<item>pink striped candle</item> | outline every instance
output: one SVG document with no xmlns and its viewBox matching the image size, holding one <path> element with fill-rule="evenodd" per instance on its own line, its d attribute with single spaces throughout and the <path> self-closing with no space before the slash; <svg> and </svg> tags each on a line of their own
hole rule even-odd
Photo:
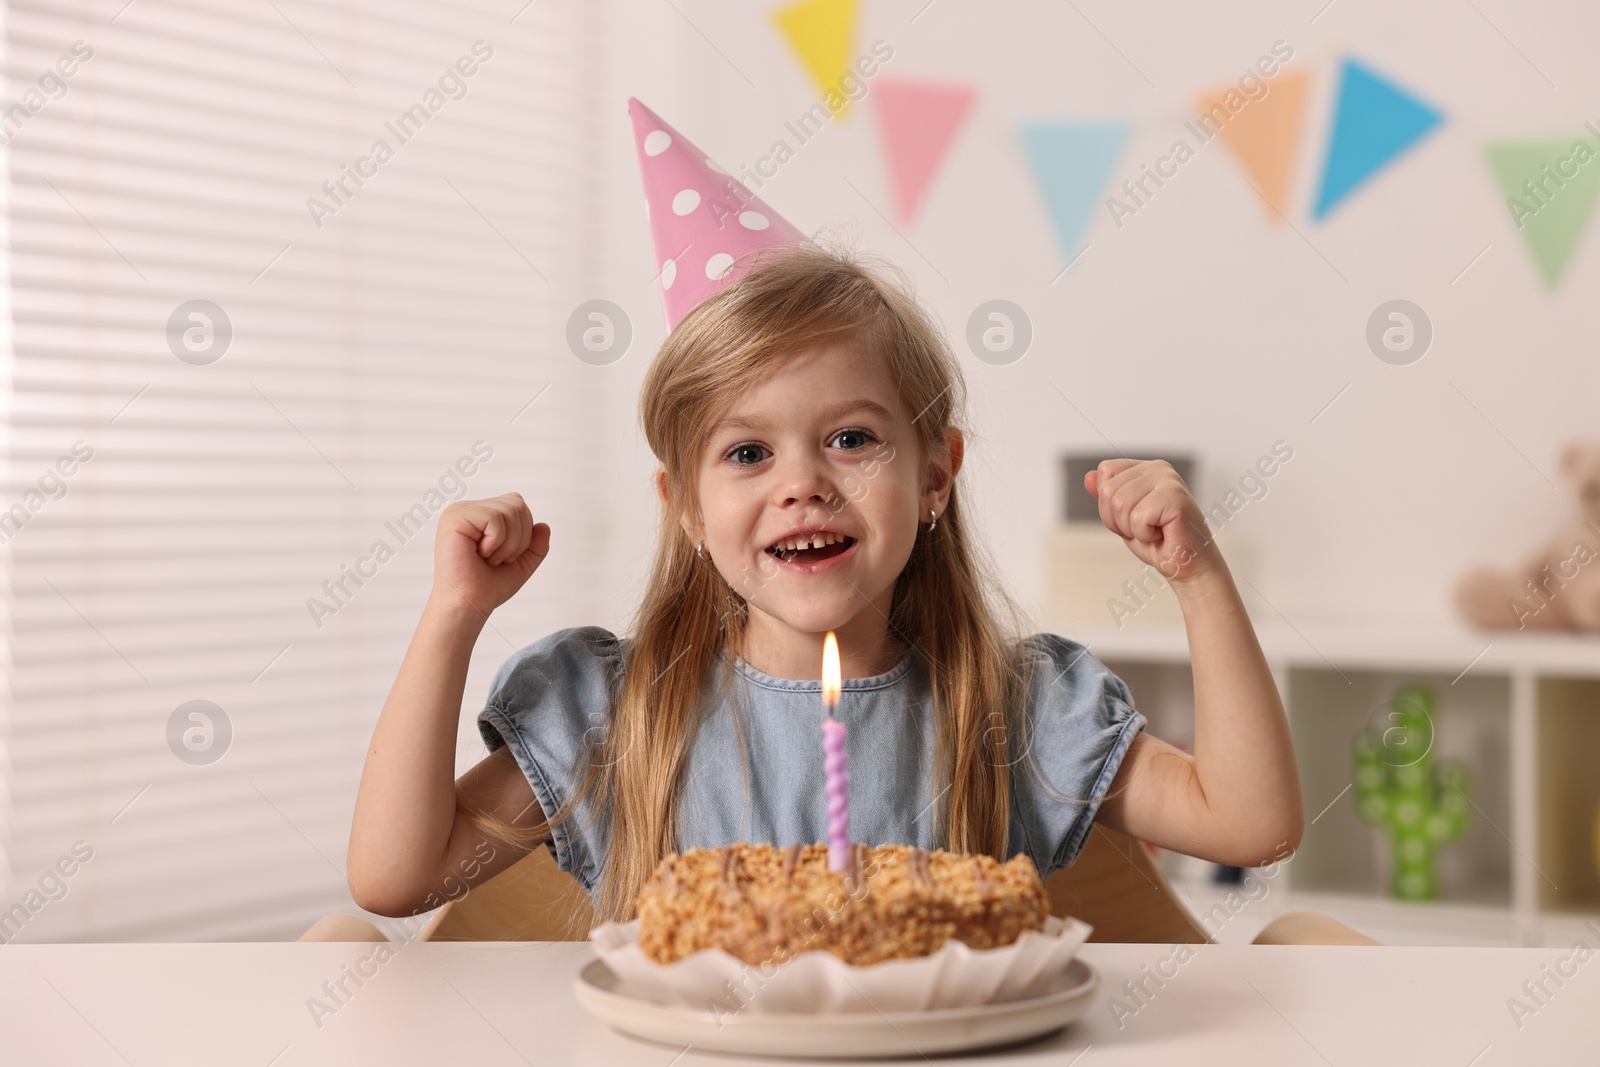
<svg viewBox="0 0 1600 1067">
<path fill-rule="evenodd" d="M 832 630 L 825 637 L 822 676 L 822 690 L 827 717 L 823 725 L 830 871 L 847 871 L 852 867 L 853 851 L 849 835 L 848 788 L 850 777 L 846 769 L 847 757 L 846 749 L 847 731 L 845 726 L 835 718 L 833 712 L 842 692 L 841 672 L 837 640 Z"/>
</svg>

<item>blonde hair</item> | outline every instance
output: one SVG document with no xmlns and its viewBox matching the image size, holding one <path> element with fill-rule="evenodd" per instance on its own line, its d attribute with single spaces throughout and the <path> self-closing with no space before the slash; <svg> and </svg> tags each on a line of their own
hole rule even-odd
<svg viewBox="0 0 1600 1067">
<path fill-rule="evenodd" d="M 898 269 L 886 263 L 876 272 L 853 254 L 812 241 L 760 249 L 739 263 L 740 277 L 689 312 L 663 342 L 642 383 L 640 413 L 647 440 L 666 473 L 667 493 L 647 592 L 636 614 L 626 665 L 604 738 L 605 758 L 591 758 L 575 793 L 549 823 L 568 819 L 584 797 L 608 815 L 612 837 L 593 902 L 600 920 L 632 918 L 636 897 L 661 859 L 678 848 L 676 825 L 685 765 L 720 649 L 738 648 L 748 617 L 745 601 L 686 537 L 678 516 L 699 513 L 697 476 L 709 429 L 739 395 L 804 350 L 837 342 L 853 342 L 862 358 L 883 359 L 906 411 L 914 411 L 919 460 L 947 456 L 947 429 L 957 429 L 970 441 L 960 366 L 935 322 L 916 302 Z M 935 720 L 935 826 L 941 847 L 1005 859 L 1010 852 L 1011 766 L 1028 750 L 1020 710 L 1032 678 L 1032 659 L 1015 655 L 1026 619 L 966 526 L 958 477 L 932 535 L 920 520 L 914 548 L 894 587 L 888 630 L 926 669 Z M 535 840 L 546 828 L 519 831 L 476 814 L 474 820 L 510 839 Z M 718 685 L 729 682 L 732 659 L 726 659 Z"/>
</svg>

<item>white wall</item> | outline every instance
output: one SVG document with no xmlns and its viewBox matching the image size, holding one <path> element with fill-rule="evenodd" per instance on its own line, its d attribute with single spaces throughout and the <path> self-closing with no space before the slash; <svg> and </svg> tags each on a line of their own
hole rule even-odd
<svg viewBox="0 0 1600 1067">
<path fill-rule="evenodd" d="M 1201 461 L 1194 494 L 1208 507 L 1278 438 L 1291 442 L 1296 456 L 1228 527 L 1258 559 L 1248 577 L 1295 624 L 1322 618 L 1452 620 L 1449 584 L 1472 561 L 1510 562 L 1550 535 L 1572 506 L 1555 461 L 1562 444 L 1591 430 L 1596 381 L 1591 306 L 1600 281 L 1600 235 L 1584 239 L 1556 296 L 1545 294 L 1484 161 L 1485 140 L 1567 134 L 1600 116 L 1590 44 L 1600 37 L 1600 11 L 1577 3 L 1522 5 L 1333 4 L 1148 4 L 1137 10 L 1107 3 L 978 5 L 863 4 L 857 54 L 881 37 L 895 47 L 885 75 L 975 82 L 979 100 L 915 222 L 898 234 L 881 215 L 891 203 L 870 101 L 808 143 L 758 194 L 806 231 L 856 219 L 864 249 L 888 255 L 908 271 L 962 353 L 979 436 L 969 449 L 965 488 L 1016 591 L 1037 608 L 1044 572 L 1040 534 L 1059 512 L 1059 454 L 1113 443 L 1139 458 L 1192 449 Z M 636 94 L 731 171 L 763 154 L 817 95 L 769 19 L 774 6 L 677 0 L 674 4 L 612 4 L 599 84 L 607 91 L 598 137 L 607 291 L 634 316 L 636 347 L 615 367 L 608 506 L 616 577 L 598 591 L 597 622 L 620 628 L 636 603 L 655 530 L 654 462 L 637 430 L 637 386 L 664 331 L 625 102 Z M 1168 148 L 1201 89 L 1231 81 L 1280 37 L 1314 76 L 1288 227 L 1271 225 L 1225 148 L 1209 146 L 1119 231 L 1101 211 L 1086 236 L 1093 248 L 1052 286 L 1064 263 L 1017 141 L 1020 121 L 1132 118 L 1116 183 Z M 1309 218 L 1340 57 L 1348 51 L 1444 110 L 1446 123 L 1319 224 Z M 1035 322 L 1035 348 L 1018 364 L 994 368 L 965 353 L 960 337 L 972 308 L 993 296 L 1020 303 Z M 1380 363 L 1362 340 L 1369 312 L 1395 296 L 1419 302 L 1436 327 L 1430 354 L 1408 368 Z M 1257 620 L 1274 614 L 1245 588 Z M 1054 382 L 1088 419 L 1055 395 Z"/>
</svg>

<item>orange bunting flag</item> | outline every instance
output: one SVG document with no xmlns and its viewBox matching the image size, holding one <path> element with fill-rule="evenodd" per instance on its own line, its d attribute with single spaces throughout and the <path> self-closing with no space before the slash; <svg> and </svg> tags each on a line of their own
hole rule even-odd
<svg viewBox="0 0 1600 1067">
<path fill-rule="evenodd" d="M 1200 113 L 1193 123 L 1210 134 L 1218 134 L 1243 170 L 1247 180 L 1255 190 L 1271 223 L 1283 221 L 1289 197 L 1292 166 L 1299 145 L 1310 78 L 1305 70 L 1284 70 L 1271 79 L 1256 79 L 1259 93 L 1247 94 L 1234 84 L 1199 95 L 1196 102 Z"/>
</svg>

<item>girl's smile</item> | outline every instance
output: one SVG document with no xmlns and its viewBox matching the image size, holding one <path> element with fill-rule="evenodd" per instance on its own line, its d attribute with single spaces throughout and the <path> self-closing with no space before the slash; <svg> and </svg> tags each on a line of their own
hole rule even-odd
<svg viewBox="0 0 1600 1067">
<path fill-rule="evenodd" d="M 843 565 L 843 561 L 851 556 L 859 539 L 840 533 L 824 531 L 810 535 L 788 536 L 771 546 L 766 551 L 777 560 L 784 569 L 806 575 L 823 573 Z"/>
</svg>

